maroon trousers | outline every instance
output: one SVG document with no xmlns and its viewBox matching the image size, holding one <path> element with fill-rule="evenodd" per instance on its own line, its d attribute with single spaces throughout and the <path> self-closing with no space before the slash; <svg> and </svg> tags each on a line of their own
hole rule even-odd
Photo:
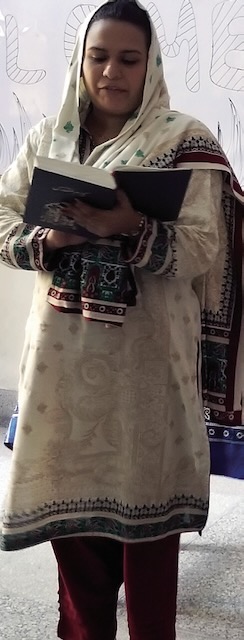
<svg viewBox="0 0 244 640">
<path fill-rule="evenodd" d="M 59 568 L 59 587 L 60 619 L 58 627 L 58 636 L 64 640 L 115 640 L 117 627 L 116 614 L 119 588 L 124 581 L 130 640 L 175 640 L 175 629 L 178 565 L 179 535 L 172 535 L 159 541 L 136 543 L 123 543 L 101 537 L 79 537 L 63 538 L 52 540 L 52 544 Z"/>
</svg>

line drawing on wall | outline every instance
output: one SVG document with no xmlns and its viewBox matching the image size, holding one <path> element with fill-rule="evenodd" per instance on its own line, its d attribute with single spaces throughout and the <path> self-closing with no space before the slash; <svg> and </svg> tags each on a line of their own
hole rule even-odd
<svg viewBox="0 0 244 640">
<path fill-rule="evenodd" d="M 219 120 L 218 125 L 218 140 L 222 147 L 225 148 L 225 152 L 231 164 L 242 187 L 244 186 L 244 129 L 237 109 L 232 99 L 229 98 L 231 125 L 230 142 L 227 149 L 225 146 L 225 137 L 223 127 Z"/>
<path fill-rule="evenodd" d="M 20 146 L 17 134 L 15 129 L 13 126 L 13 148 L 11 156 L 11 161 L 10 159 L 11 164 L 13 161 L 17 156 L 19 152 L 20 148 Z"/>
<path fill-rule="evenodd" d="M 11 158 L 10 147 L 8 137 L 4 128 L 2 124 L 0 122 L 0 175 L 4 170 L 10 163 L 11 162 Z"/>
<path fill-rule="evenodd" d="M 13 15 L 6 15 L 5 20 L 6 46 L 6 71 L 9 78 L 11 81 L 21 84 L 34 84 L 40 82 L 46 75 L 46 71 L 42 69 L 29 70 L 20 68 L 18 64 L 19 48 L 19 38 L 17 21 Z"/>
<path fill-rule="evenodd" d="M 27 134 L 31 127 L 31 122 L 28 115 L 26 110 L 15 92 L 13 92 L 13 96 L 16 104 L 19 118 L 19 126 L 20 132 L 18 136 L 15 126 L 11 128 L 11 134 L 12 135 L 8 136 L 3 125 L 0 122 L 0 175 L 13 161 L 17 155 L 19 151 L 21 145 L 23 144 Z"/>
<path fill-rule="evenodd" d="M 79 4 L 71 11 L 66 22 L 64 34 L 64 49 L 66 58 L 69 63 L 70 61 L 74 47 L 76 39 L 76 35 L 79 28 L 88 14 L 95 9 L 97 5 L 89 4 Z"/>
<path fill-rule="evenodd" d="M 196 20 L 193 6 L 190 0 L 183 0 L 179 14 L 176 36 L 174 42 L 168 43 L 165 32 L 164 24 L 160 13 L 154 2 L 150 2 L 147 9 L 152 19 L 156 29 L 162 51 L 165 56 L 173 58 L 178 56 L 183 43 L 187 41 L 188 49 L 188 56 L 186 74 L 185 79 L 187 88 L 192 92 L 196 92 L 199 91 L 200 85 L 200 75 L 199 52 L 197 35 Z"/>
<path fill-rule="evenodd" d="M 212 56 L 210 72 L 210 77 L 213 83 L 226 89 L 237 91 L 244 91 L 244 68 L 239 68 L 231 66 L 227 61 L 227 53 L 234 51 L 244 52 L 244 33 L 240 34 L 232 33 L 237 25 L 241 23 L 239 19 L 244 19 L 244 5 L 242 0 L 235 0 L 229 3 L 229 0 L 220 3 L 214 7 L 212 14 L 212 36 L 213 40 L 212 49 Z"/>
<path fill-rule="evenodd" d="M 19 115 L 20 129 L 21 135 L 20 140 L 20 144 L 23 144 L 26 137 L 31 127 L 31 122 L 27 113 L 24 107 L 15 92 L 13 92 L 13 96 L 14 96 L 16 102 Z"/>
<path fill-rule="evenodd" d="M 19 151 L 20 147 L 18 137 L 16 131 L 14 127 L 12 127 L 12 145 L 10 142 L 6 132 L 2 124 L 0 124 L 0 176 L 6 168 L 11 164 L 16 157 Z"/>
</svg>

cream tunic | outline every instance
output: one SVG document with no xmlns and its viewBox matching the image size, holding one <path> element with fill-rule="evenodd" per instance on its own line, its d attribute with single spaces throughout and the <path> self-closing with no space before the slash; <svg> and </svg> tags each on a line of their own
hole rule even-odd
<svg viewBox="0 0 244 640">
<path fill-rule="evenodd" d="M 215 260 L 219 247 L 218 228 L 222 183 L 221 172 L 207 170 L 194 173 L 175 230 L 174 244 L 168 244 L 163 267 L 156 273 L 150 272 L 150 258 L 153 248 L 147 247 L 143 265 L 135 268 L 135 276 L 139 292 L 136 307 L 128 307 L 124 327 L 107 327 L 102 323 L 88 321 L 80 315 L 58 312 L 46 301 L 53 274 L 45 270 L 42 251 L 43 233 L 34 228 L 25 242 L 29 256 L 29 267 L 38 270 L 31 311 L 28 319 L 20 372 L 19 395 L 20 412 L 2 528 L 2 546 L 7 549 L 20 548 L 58 536 L 77 534 L 104 535 L 131 542 L 159 538 L 175 532 L 201 530 L 207 518 L 209 483 L 209 448 L 203 413 L 200 385 L 200 304 L 193 287 L 194 278 L 206 272 Z M 2 260 L 11 266 L 27 266 L 17 260 L 13 243 L 25 227 L 20 224 L 36 152 L 47 156 L 53 122 L 51 118 L 32 129 L 17 160 L 6 173 L 2 182 L 0 202 L 0 243 Z"/>
</svg>

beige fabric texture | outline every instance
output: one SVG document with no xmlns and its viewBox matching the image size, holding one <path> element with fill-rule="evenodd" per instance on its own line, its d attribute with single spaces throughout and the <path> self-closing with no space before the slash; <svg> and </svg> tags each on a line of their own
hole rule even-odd
<svg viewBox="0 0 244 640">
<path fill-rule="evenodd" d="M 58 313 L 45 301 L 52 277 L 50 273 L 38 272 L 31 312 L 28 320 L 20 373 L 19 399 L 21 410 L 14 450 L 8 494 L 5 507 L 7 519 L 20 511 L 31 512 L 44 503 L 55 500 L 78 500 L 81 494 L 86 498 L 108 497 L 127 504 L 139 506 L 166 503 L 177 495 L 195 496 L 204 500 L 208 500 L 209 464 L 209 448 L 201 403 L 197 387 L 197 354 L 200 341 L 200 306 L 191 281 L 206 270 L 218 253 L 218 216 L 222 185 L 221 174 L 215 171 L 199 171 L 192 177 L 188 195 L 178 220 L 178 277 L 169 279 L 138 269 L 135 274 L 140 294 L 135 308 L 129 308 L 125 327 L 107 329 L 105 325 L 84 320 L 81 316 Z M 31 134 L 19 159 L 5 177 L 10 193 L 19 183 L 25 193 L 32 170 L 37 142 L 40 138 L 40 125 Z M 11 195 L 1 199 L 1 204 L 17 211 L 10 218 L 8 209 L 2 210 L 1 239 L 12 229 L 23 209 L 21 196 Z M 45 153 L 52 120 L 41 124 L 43 145 L 38 149 Z M 37 527 L 35 523 L 27 527 L 28 532 Z M 29 248 L 31 261 L 32 249 L 30 237 Z M 15 524 L 14 534 L 19 533 Z"/>
</svg>

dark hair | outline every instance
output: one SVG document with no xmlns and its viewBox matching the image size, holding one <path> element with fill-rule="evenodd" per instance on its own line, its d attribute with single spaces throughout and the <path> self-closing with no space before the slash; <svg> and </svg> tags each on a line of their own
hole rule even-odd
<svg viewBox="0 0 244 640">
<path fill-rule="evenodd" d="M 151 42 L 151 30 L 150 21 L 146 10 L 141 9 L 134 0 L 113 0 L 101 6 L 93 16 L 89 24 L 87 34 L 93 23 L 103 19 L 110 19 L 127 22 L 140 28 L 144 33 L 146 38 L 147 48 L 149 49 Z"/>
</svg>

